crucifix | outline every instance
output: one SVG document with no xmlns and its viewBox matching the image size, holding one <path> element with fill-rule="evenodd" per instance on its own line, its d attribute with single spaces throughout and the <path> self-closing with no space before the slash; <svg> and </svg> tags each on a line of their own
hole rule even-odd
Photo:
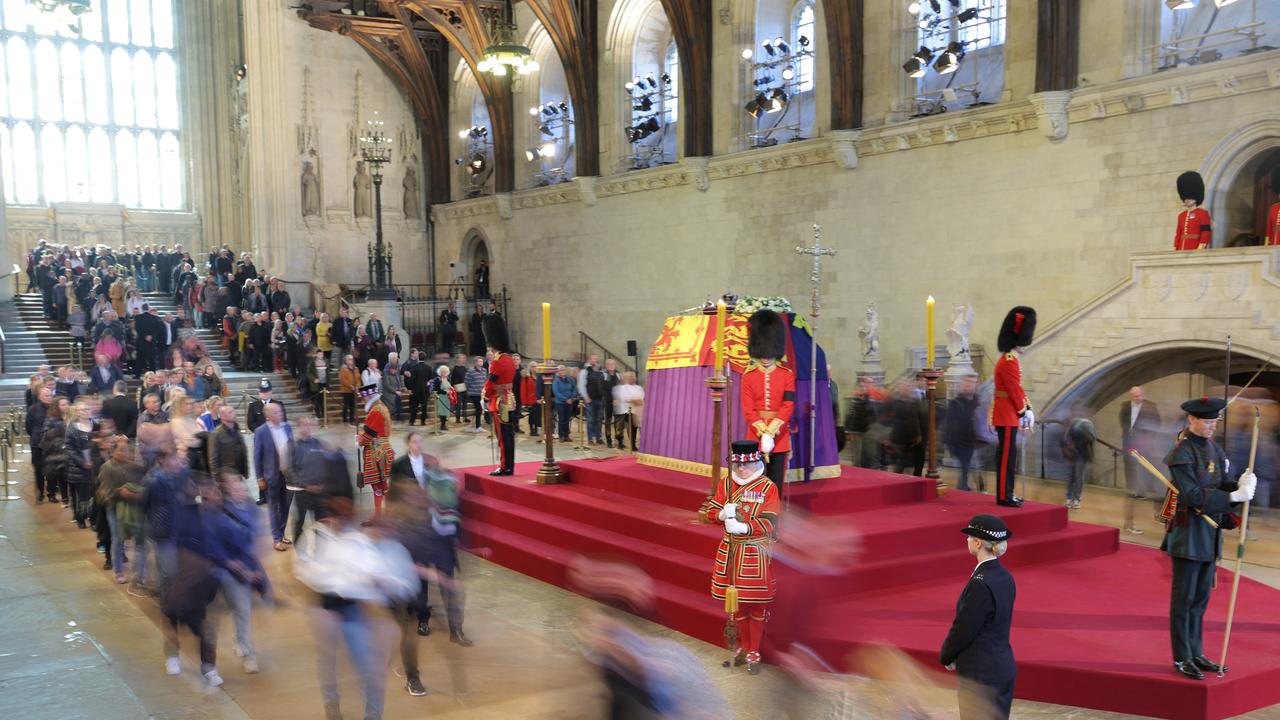
<svg viewBox="0 0 1280 720">
<path fill-rule="evenodd" d="M 811 287 L 811 299 L 809 327 L 811 338 L 810 394 L 807 412 L 808 418 L 808 457 L 805 468 L 804 481 L 809 481 L 816 466 L 816 412 L 817 360 L 816 324 L 821 310 L 820 299 L 821 266 L 822 256 L 834 256 L 837 251 L 833 248 L 823 247 L 821 226 L 815 222 L 813 226 L 814 234 L 814 244 L 809 247 L 796 246 L 795 251 L 799 255 L 807 254 L 812 256 L 813 264 L 810 277 Z"/>
</svg>

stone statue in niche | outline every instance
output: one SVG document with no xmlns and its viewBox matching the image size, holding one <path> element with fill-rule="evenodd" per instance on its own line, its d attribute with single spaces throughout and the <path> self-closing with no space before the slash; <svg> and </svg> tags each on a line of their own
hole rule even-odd
<svg viewBox="0 0 1280 720">
<path fill-rule="evenodd" d="M 301 201 L 302 213 L 303 217 L 319 215 L 320 211 L 320 199 L 319 180 L 313 161 L 303 161 L 303 169 L 301 177 Z"/>
<path fill-rule="evenodd" d="M 353 213 L 355 217 L 370 217 L 372 213 L 372 179 L 366 169 L 364 161 L 356 161 L 356 173 L 353 180 L 354 194 L 354 204 Z"/>
<path fill-rule="evenodd" d="M 973 322 L 973 309 L 967 303 L 953 307 L 951 324 L 947 331 L 948 341 L 947 345 L 948 353 L 953 363 L 966 363 L 971 362 L 969 338 Z"/>
<path fill-rule="evenodd" d="M 865 318 L 857 331 L 862 344 L 862 357 L 867 360 L 878 359 L 880 355 L 880 347 L 878 337 L 879 320 L 875 302 L 867 304 Z"/>
<path fill-rule="evenodd" d="M 407 167 L 403 183 L 403 211 L 406 219 L 420 219 L 419 198 L 419 182 L 416 174 L 416 170 L 411 164 Z"/>
</svg>

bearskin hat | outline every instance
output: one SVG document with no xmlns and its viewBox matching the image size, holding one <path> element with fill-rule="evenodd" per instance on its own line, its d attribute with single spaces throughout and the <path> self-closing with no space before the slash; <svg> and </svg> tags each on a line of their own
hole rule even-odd
<svg viewBox="0 0 1280 720">
<path fill-rule="evenodd" d="M 499 352 L 506 353 L 511 352 L 506 325 L 501 316 L 491 315 L 483 318 L 482 328 L 486 346 Z"/>
<path fill-rule="evenodd" d="M 1176 183 L 1179 196 L 1182 200 L 1193 199 L 1198 205 L 1204 203 L 1205 188 L 1203 179 L 1198 172 L 1191 171 L 1187 171 L 1178 176 Z"/>
<path fill-rule="evenodd" d="M 1271 170 L 1270 177 L 1270 184 L 1272 192 L 1275 193 L 1280 194 L 1280 165 Z"/>
<path fill-rule="evenodd" d="M 771 358 L 777 360 L 782 360 L 786 353 L 786 325 L 780 314 L 775 311 L 767 309 L 757 310 L 749 319 L 748 326 L 748 355 L 754 359 L 762 359 Z"/>
<path fill-rule="evenodd" d="M 1036 322 L 1036 311 L 1032 308 L 1024 306 L 1018 306 L 1011 309 L 1004 320 L 1000 330 L 997 343 L 999 352 L 1004 353 L 1010 352 L 1016 347 L 1021 347 L 1030 345 L 1033 339 Z"/>
</svg>

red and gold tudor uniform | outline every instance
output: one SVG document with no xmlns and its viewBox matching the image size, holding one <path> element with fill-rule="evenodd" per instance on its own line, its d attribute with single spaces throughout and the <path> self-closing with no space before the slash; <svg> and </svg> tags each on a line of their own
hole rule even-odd
<svg viewBox="0 0 1280 720">
<path fill-rule="evenodd" d="M 723 602 L 727 594 L 736 596 L 729 609 L 733 614 L 748 668 L 753 671 L 760 660 L 760 645 L 763 636 L 766 606 L 775 598 L 776 586 L 768 547 L 774 539 L 781 506 L 777 487 L 764 473 L 764 466 L 758 443 L 754 441 L 734 441 L 729 459 L 731 465 L 728 477 L 718 485 L 715 494 L 706 508 L 706 520 L 711 523 L 723 523 L 725 530 L 717 551 L 711 581 L 711 596 Z"/>
<path fill-rule="evenodd" d="M 1017 434 L 1021 427 L 1031 428 L 1034 424 L 1034 415 L 1030 401 L 1021 385 L 1021 369 L 1015 348 L 1024 347 L 1030 344 L 1033 338 L 1036 321 L 1035 309 L 1019 306 L 1010 310 L 1003 323 L 998 338 L 998 347 L 1001 354 L 996 363 L 993 374 L 994 395 L 990 411 L 990 425 L 997 431 L 997 505 L 1018 507 L 1023 501 L 1013 494 L 1017 457 Z"/>
<path fill-rule="evenodd" d="M 1211 220 L 1209 213 L 1199 205 L 1203 205 L 1205 190 L 1203 180 L 1199 174 L 1188 171 L 1179 176 L 1177 182 L 1179 197 L 1185 202 L 1192 199 L 1196 207 L 1185 209 L 1178 217 L 1174 240 L 1174 250 L 1195 250 L 1209 247 L 1212 241 Z"/>
<path fill-rule="evenodd" d="M 489 365 L 489 374 L 482 392 L 498 439 L 500 466 L 489 473 L 495 476 L 512 475 L 514 471 L 515 417 L 516 400 L 513 389 L 518 370 L 510 351 L 505 324 L 501 317 L 489 316 L 484 319 L 483 326 L 486 344 L 494 353 Z"/>
<path fill-rule="evenodd" d="M 1268 216 L 1265 245 L 1280 245 L 1280 201 L 1271 205 Z M 1280 166 L 1271 170 L 1270 179 L 1271 189 L 1273 193 L 1280 195 Z"/>
<path fill-rule="evenodd" d="M 748 352 L 753 362 L 742 375 L 740 397 L 750 440 L 760 442 L 766 435 L 772 439 L 772 448 L 764 449 L 762 455 L 766 463 L 768 477 L 776 483 L 782 483 L 785 478 L 790 447 L 791 421 L 795 406 L 796 378 L 794 371 L 779 364 L 786 351 L 786 326 L 780 315 L 772 310 L 759 310 L 749 318 Z"/>
<path fill-rule="evenodd" d="M 366 419 L 357 435 L 357 444 L 359 451 L 359 480 L 361 486 L 369 486 L 374 493 L 375 516 L 380 515 L 387 490 L 394 453 L 390 443 L 392 421 L 390 411 L 383 402 L 377 385 L 367 385 L 360 388 L 361 397 L 374 399 L 367 409 Z"/>
</svg>

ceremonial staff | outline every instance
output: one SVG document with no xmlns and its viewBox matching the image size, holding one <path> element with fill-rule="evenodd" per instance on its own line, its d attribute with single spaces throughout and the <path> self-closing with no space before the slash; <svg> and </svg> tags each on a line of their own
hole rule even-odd
<svg viewBox="0 0 1280 720">
<path fill-rule="evenodd" d="M 1247 537 L 1250 502 L 1246 500 L 1242 513 L 1240 525 L 1235 567 L 1229 604 L 1218 677 L 1223 677 L 1226 670 L 1227 654 L 1238 593 L 1242 565 L 1245 553 L 1245 545 Z M 1255 418 L 1253 426 L 1249 462 L 1244 474 L 1246 475 L 1253 472 L 1257 449 L 1260 423 L 1260 410 L 1254 405 Z"/>
<path fill-rule="evenodd" d="M 1136 460 L 1166 487 L 1169 493 L 1165 508 L 1171 518 L 1176 509 L 1179 492 L 1175 485 L 1136 449 L 1131 449 L 1130 453 Z M 1218 529 L 1219 525 L 1213 519 L 1192 507 L 1191 511 L 1206 521 L 1213 529 Z"/>
<path fill-rule="evenodd" d="M 823 255 L 834 256 L 837 251 L 833 248 L 825 248 L 821 246 L 822 239 L 821 226 L 815 222 L 813 226 L 814 234 L 814 244 L 810 247 L 795 247 L 796 254 L 808 254 L 813 256 L 813 265 L 810 278 L 812 288 L 809 327 L 811 339 L 810 376 L 810 396 L 807 410 L 808 428 L 807 434 L 808 454 L 805 466 L 804 481 L 810 481 L 816 465 L 816 390 L 818 378 L 817 371 L 817 350 L 816 325 L 821 309 L 820 301 L 821 259 Z"/>
<path fill-rule="evenodd" d="M 1224 394 L 1223 398 L 1227 405 L 1223 410 L 1221 423 L 1223 428 L 1223 433 L 1221 446 L 1224 453 L 1227 453 L 1228 433 L 1228 429 L 1227 416 L 1229 411 L 1230 399 L 1230 384 L 1232 352 L 1232 336 L 1228 335 L 1226 341 L 1225 371 L 1224 376 Z"/>
</svg>

